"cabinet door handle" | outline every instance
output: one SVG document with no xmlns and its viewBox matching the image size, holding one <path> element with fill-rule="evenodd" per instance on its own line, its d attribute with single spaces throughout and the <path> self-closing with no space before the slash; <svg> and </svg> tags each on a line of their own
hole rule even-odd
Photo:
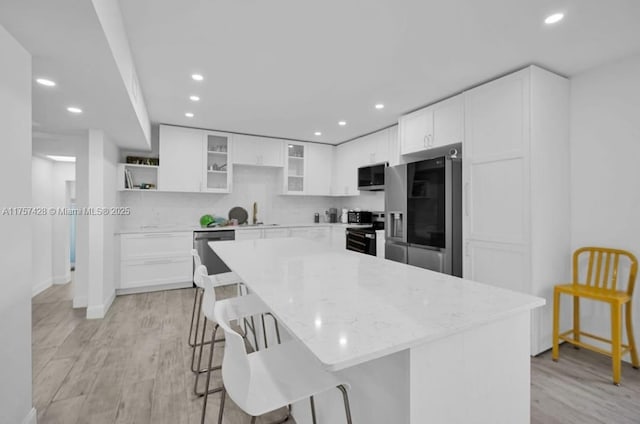
<svg viewBox="0 0 640 424">
<path fill-rule="evenodd" d="M 424 138 L 423 136 L 423 143 L 424 147 L 428 147 L 428 134 L 425 134 Z"/>
<path fill-rule="evenodd" d="M 148 238 L 152 238 L 169 237 L 173 237 L 174 235 L 166 233 L 147 233 L 149 234 L 144 234 L 143 237 Z"/>
<path fill-rule="evenodd" d="M 464 186 L 464 206 L 465 216 L 469 216 L 469 190 L 469 184 L 467 181 Z"/>
<path fill-rule="evenodd" d="M 154 260 L 145 260 L 144 263 L 145 265 L 160 264 L 168 264 L 172 262 L 170 259 L 158 259 Z"/>
</svg>

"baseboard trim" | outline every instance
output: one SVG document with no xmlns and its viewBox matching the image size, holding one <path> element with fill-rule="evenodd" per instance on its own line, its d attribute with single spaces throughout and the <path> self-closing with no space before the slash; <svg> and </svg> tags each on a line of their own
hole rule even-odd
<svg viewBox="0 0 640 424">
<path fill-rule="evenodd" d="M 103 304 L 97 305 L 87 306 L 87 319 L 101 319 L 105 317 L 107 312 L 111 306 L 115 298 L 115 291 L 113 291 L 109 297 Z"/>
<path fill-rule="evenodd" d="M 34 406 L 32 408 L 22 422 L 24 424 L 37 424 L 37 412 Z"/>
<path fill-rule="evenodd" d="M 154 285 L 137 287 L 127 288 L 122 288 L 116 289 L 116 295 L 126 295 L 143 293 L 150 292 L 169 290 L 187 288 L 191 288 L 194 283 L 190 282 L 185 282 L 165 284 Z"/>
<path fill-rule="evenodd" d="M 53 279 L 52 283 L 55 285 L 61 284 L 65 284 L 71 281 L 71 275 L 72 274 L 68 273 L 62 276 L 54 276 Z"/>
<path fill-rule="evenodd" d="M 116 295 L 115 290 L 113 290 L 104 305 L 104 312 L 106 316 L 106 314 L 112 305 L 113 301 L 114 303 L 115 297 Z"/>
<path fill-rule="evenodd" d="M 50 278 L 40 283 L 35 285 L 32 290 L 32 297 L 34 297 L 47 289 L 52 286 L 52 279 Z"/>
<path fill-rule="evenodd" d="M 73 298 L 73 303 L 72 307 L 77 309 L 78 308 L 86 308 L 88 305 L 88 300 L 87 296 L 77 296 Z"/>
</svg>

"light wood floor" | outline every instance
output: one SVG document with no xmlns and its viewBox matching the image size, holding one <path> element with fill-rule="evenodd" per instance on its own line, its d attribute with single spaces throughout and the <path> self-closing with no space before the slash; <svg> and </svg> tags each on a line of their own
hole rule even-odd
<svg viewBox="0 0 640 424">
<path fill-rule="evenodd" d="M 85 320 L 85 309 L 73 310 L 71 306 L 71 284 L 52 287 L 33 299 L 33 370 L 34 404 L 38 411 L 38 424 L 99 424 L 103 423 L 160 424 L 195 424 L 200 422 L 201 400 L 192 394 L 193 375 L 189 370 L 190 352 L 186 340 L 193 298 L 193 289 L 177 290 L 117 297 L 104 320 Z M 624 363 L 622 386 L 616 387 L 611 384 L 610 363 L 607 358 L 591 352 L 562 346 L 560 363 L 552 363 L 549 352 L 532 359 L 532 424 L 586 424 L 595 423 L 640 424 L 640 372 Z M 225 409 L 225 424 L 247 424 L 249 420 L 228 398 Z M 220 395 L 216 393 L 210 397 L 207 423 L 216 422 Z M 277 411 L 259 422 L 271 422 L 284 415 L 283 411 Z M 220 381 L 217 373 L 214 385 Z"/>
</svg>

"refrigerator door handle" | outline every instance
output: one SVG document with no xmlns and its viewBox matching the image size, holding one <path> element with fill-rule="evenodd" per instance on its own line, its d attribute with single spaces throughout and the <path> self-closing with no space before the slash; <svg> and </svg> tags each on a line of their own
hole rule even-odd
<svg viewBox="0 0 640 424">
<path fill-rule="evenodd" d="M 464 188 L 464 204 L 465 216 L 469 217 L 469 184 L 470 183 L 466 182 Z"/>
</svg>

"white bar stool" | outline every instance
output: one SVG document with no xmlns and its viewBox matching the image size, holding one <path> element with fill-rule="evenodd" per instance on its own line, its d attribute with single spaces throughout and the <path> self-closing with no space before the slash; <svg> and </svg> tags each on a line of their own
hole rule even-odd
<svg viewBox="0 0 640 424">
<path fill-rule="evenodd" d="M 214 317 L 214 306 L 216 302 L 216 296 L 215 292 L 216 282 L 216 275 L 207 275 L 207 269 L 204 265 L 200 265 L 196 270 L 194 274 L 194 279 L 198 279 L 203 288 L 203 294 L 201 298 L 201 309 L 205 317 L 200 343 L 198 342 L 199 350 L 197 369 L 201 371 L 196 374 L 194 385 L 194 394 L 201 396 L 220 391 L 221 387 L 213 390 L 209 390 L 209 377 L 212 370 L 220 369 L 220 366 L 212 367 L 212 360 L 215 344 L 224 341 L 224 339 L 215 339 L 216 332 L 218 325 L 216 324 L 210 341 L 205 341 L 206 327 L 208 321 L 213 321 Z M 253 316 L 258 315 L 269 315 L 273 318 L 278 342 L 280 342 L 280 334 L 277 322 L 265 304 L 256 296 L 256 295 L 251 294 L 227 299 L 239 308 L 235 319 L 245 319 L 249 316 L 253 324 Z M 210 344 L 210 357 L 208 367 L 204 369 L 201 368 L 204 344 Z M 198 386 L 200 374 L 207 371 L 208 375 L 207 383 L 204 391 L 198 391 Z M 250 326 L 254 339 L 255 345 L 258 346 L 257 336 L 255 331 L 255 327 Z M 266 339 L 266 330 L 264 327 L 264 318 L 262 318 L 263 328 Z M 246 329 L 243 337 L 246 338 Z"/>
<path fill-rule="evenodd" d="M 226 392 L 241 409 L 252 417 L 251 423 L 254 424 L 258 416 L 286 406 L 304 399 L 309 397 L 313 423 L 316 424 L 314 395 L 337 387 L 342 393 L 347 424 L 352 424 L 349 401 L 345 383 L 339 380 L 335 375 L 324 370 L 303 345 L 298 342 L 289 342 L 248 354 L 242 337 L 230 327 L 229 322 L 235 319 L 240 309 L 231 299 L 216 302 L 214 309 L 215 320 L 225 333 L 225 349 L 222 367 L 223 387 L 218 419 L 218 424 L 222 423 Z M 207 396 L 205 396 L 201 423 L 204 423 Z M 208 373 L 207 384 L 210 376 Z"/>
<path fill-rule="evenodd" d="M 194 300 L 188 340 L 189 345 L 192 349 L 191 371 L 197 374 L 207 371 L 195 368 L 195 360 L 196 350 L 199 346 L 202 352 L 202 348 L 198 342 L 198 334 L 200 330 L 201 313 L 204 289 L 202 276 L 196 272 L 202 266 L 201 259 L 196 249 L 192 249 L 191 252 L 194 263 L 194 282 L 197 286 L 194 293 Z M 243 291 L 239 288 L 243 283 L 240 277 L 233 271 L 214 275 L 214 280 L 212 280 L 214 287 L 219 287 L 236 284 L 238 285 L 238 294 Z M 251 324 L 245 323 L 245 333 L 248 326 L 254 335 L 254 340 L 257 347 L 257 337 L 255 333 L 255 323 L 251 316 Z M 202 339 L 204 339 L 204 331 L 206 328 L 206 321 L 203 325 Z M 201 396 L 202 393 L 195 392 Z M 206 271 L 204 275 L 209 275 Z M 207 340 L 206 344 L 211 343 Z"/>
</svg>

